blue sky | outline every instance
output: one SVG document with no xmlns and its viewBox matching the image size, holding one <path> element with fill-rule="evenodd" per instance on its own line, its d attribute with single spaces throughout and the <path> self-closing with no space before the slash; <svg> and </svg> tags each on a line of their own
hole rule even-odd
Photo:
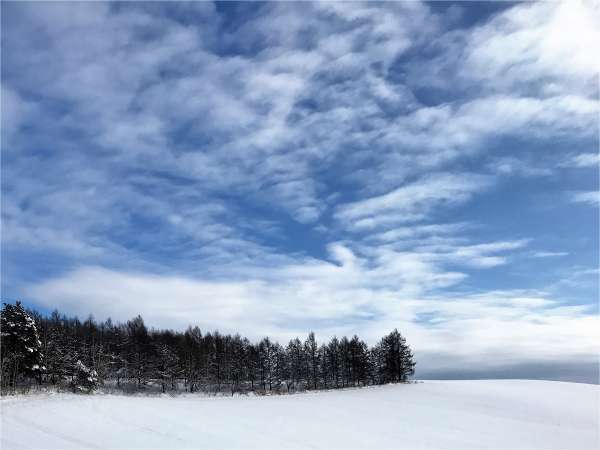
<svg viewBox="0 0 600 450">
<path fill-rule="evenodd" d="M 598 45 L 598 7 L 591 2 L 497 3 L 92 3 L 2 3 L 2 298 L 19 299 L 41 310 L 124 320 L 140 313 L 151 326 L 183 328 L 192 322 L 207 330 L 237 331 L 255 338 L 266 335 L 282 340 L 314 330 L 320 338 L 357 332 L 371 342 L 397 326 L 415 349 L 421 374 L 464 375 L 476 364 L 482 375 L 554 373 L 554 377 L 592 376 L 598 353 L 598 62 L 592 56 Z"/>
</svg>

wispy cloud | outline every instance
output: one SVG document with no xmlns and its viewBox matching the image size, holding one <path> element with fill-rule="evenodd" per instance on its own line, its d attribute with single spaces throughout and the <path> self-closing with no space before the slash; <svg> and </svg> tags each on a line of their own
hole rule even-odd
<svg viewBox="0 0 600 450">
<path fill-rule="evenodd" d="M 541 251 L 537 251 L 539 252 L 534 252 L 530 255 L 535 258 L 547 258 L 560 257 L 569 255 L 569 253 L 567 252 L 559 252 Z"/>
<path fill-rule="evenodd" d="M 568 167 L 587 168 L 595 168 L 597 169 L 600 163 L 600 153 L 582 153 L 569 157 L 562 165 Z"/>
<path fill-rule="evenodd" d="M 400 187 L 383 195 L 378 196 L 339 206 L 336 212 L 336 218 L 347 228 L 373 228 L 384 225 L 419 221 L 426 217 L 435 207 L 456 205 L 467 201 L 474 192 L 488 187 L 491 180 L 481 175 L 469 174 L 454 174 L 443 173 L 429 175 L 412 183 Z"/>
<path fill-rule="evenodd" d="M 207 3 L 12 3 L 3 4 L 2 143 L 2 264 L 4 292 L 26 297 L 39 306 L 124 319 L 141 312 L 153 325 L 184 327 L 191 320 L 204 326 L 284 337 L 314 328 L 324 335 L 363 331 L 366 336 L 378 336 L 383 328 L 402 327 L 418 350 L 439 355 L 445 342 L 453 341 L 464 355 L 502 355 L 510 325 L 518 359 L 541 355 L 591 354 L 594 318 L 586 307 L 568 307 L 561 296 L 544 292 L 539 275 L 564 270 L 565 259 L 589 268 L 597 234 L 570 208 L 568 215 L 553 203 L 542 212 L 540 198 L 568 196 L 575 202 L 598 205 L 597 180 L 589 169 L 598 163 L 597 155 L 572 151 L 593 148 L 597 138 L 597 62 L 588 55 L 597 39 L 598 6 L 585 2 L 517 4 L 465 16 L 424 3 L 265 3 L 248 12 L 243 6 Z M 533 256 L 540 268 L 527 279 L 512 277 Z M 570 219 L 578 225 L 578 237 L 563 243 Z M 537 248 L 559 248 L 565 252 L 528 251 L 533 238 Z"/>
<path fill-rule="evenodd" d="M 449 223 L 447 224 L 441 223 L 439 224 L 431 224 L 421 225 L 403 226 L 395 227 L 386 231 L 370 235 L 367 239 L 384 242 L 394 242 L 402 241 L 435 237 L 445 237 L 449 235 L 454 235 L 463 231 L 473 228 L 473 225 L 466 223 Z"/>
<path fill-rule="evenodd" d="M 427 253 L 430 258 L 446 262 L 450 262 L 460 265 L 484 268 L 485 267 L 493 267 L 506 264 L 508 257 L 497 253 L 504 253 L 511 250 L 519 249 L 527 245 L 528 240 L 518 240 L 514 241 L 505 241 L 488 243 L 471 245 L 453 245 L 439 244 L 427 245 L 417 248 Z"/>
<path fill-rule="evenodd" d="M 600 203 L 600 192 L 596 191 L 586 191 L 584 192 L 573 192 L 571 195 L 571 200 L 574 202 L 587 204 L 593 206 L 598 206 Z"/>
<path fill-rule="evenodd" d="M 343 255 L 344 264 L 339 266 L 316 262 L 282 268 L 266 279 L 251 278 L 243 281 L 209 282 L 180 277 L 117 272 L 93 267 L 84 268 L 31 288 L 28 293 L 45 306 L 57 307 L 84 315 L 92 308 L 96 315 L 123 319 L 141 312 L 151 326 L 183 327 L 192 321 L 207 330 L 217 327 L 226 331 L 239 331 L 254 337 L 269 335 L 282 338 L 304 333 L 309 325 L 322 340 L 333 335 L 359 332 L 373 343 L 382 330 L 402 324 L 403 331 L 424 363 L 422 371 L 437 367 L 428 357 L 448 353 L 447 342 L 452 342 L 452 354 L 457 364 L 447 366 L 458 369 L 465 359 L 476 360 L 483 367 L 496 365 L 499 358 L 510 358 L 511 363 L 546 360 L 551 361 L 561 360 L 566 356 L 591 361 L 597 356 L 598 322 L 586 306 L 566 306 L 540 292 L 511 291 L 452 297 L 407 296 L 400 285 L 416 281 L 427 284 L 456 282 L 460 279 L 429 272 L 428 266 L 409 255 L 382 255 L 380 266 L 373 270 L 366 268 L 363 261 Z M 422 322 L 423 314 L 433 315 L 436 321 Z M 395 282 L 389 277 L 396 271 Z"/>
</svg>

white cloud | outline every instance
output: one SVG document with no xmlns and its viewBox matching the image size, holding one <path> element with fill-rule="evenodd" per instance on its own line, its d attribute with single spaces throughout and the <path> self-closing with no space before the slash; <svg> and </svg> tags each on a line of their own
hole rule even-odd
<svg viewBox="0 0 600 450">
<path fill-rule="evenodd" d="M 571 156 L 568 160 L 563 163 L 563 166 L 568 167 L 586 168 L 589 167 L 597 169 L 600 162 L 600 153 L 582 153 L 577 155 Z"/>
<path fill-rule="evenodd" d="M 496 254 L 522 248 L 528 244 L 528 240 L 524 239 L 522 240 L 493 242 L 489 243 L 470 245 L 447 245 L 441 244 L 425 245 L 417 248 L 418 251 L 425 252 L 429 258 L 439 261 L 447 262 L 460 265 L 481 268 L 487 268 L 502 265 L 507 263 L 507 256 Z"/>
<path fill-rule="evenodd" d="M 35 107 L 32 103 L 25 100 L 15 91 L 6 86 L 2 83 L 0 92 L 1 108 L 1 122 L 0 126 L 2 137 L 2 142 L 3 152 L 10 148 L 13 136 L 19 131 L 20 126 L 24 123 L 27 116 L 32 113 Z"/>
<path fill-rule="evenodd" d="M 531 254 L 532 257 L 537 258 L 547 258 L 558 257 L 567 256 L 570 254 L 567 252 L 555 252 L 543 251 L 539 251 Z"/>
<path fill-rule="evenodd" d="M 422 219 L 436 207 L 457 205 L 466 201 L 477 191 L 484 189 L 490 184 L 491 179 L 483 176 L 471 174 L 432 174 L 414 182 L 400 187 L 383 195 L 339 206 L 336 212 L 336 218 L 345 228 L 361 228 L 374 227 L 386 223 L 414 222 Z"/>
<path fill-rule="evenodd" d="M 510 157 L 504 157 L 500 158 L 496 158 L 487 164 L 487 168 L 499 176 L 511 176 L 534 177 L 551 175 L 553 172 L 550 167 L 544 167 L 540 165 L 536 165 L 528 161 L 524 158 Z"/>
<path fill-rule="evenodd" d="M 57 74 L 45 81 L 45 96 L 51 99 L 70 100 L 75 108 L 71 125 L 85 128 L 99 145 L 119 152 L 120 163 L 135 166 L 142 155 L 147 168 L 155 167 L 205 181 L 207 177 L 225 189 L 243 189 L 245 193 L 273 202 L 300 222 L 313 222 L 322 212 L 309 165 L 311 160 L 321 161 L 327 156 L 308 148 L 319 138 L 308 123 L 300 127 L 288 124 L 288 117 L 304 93 L 320 86 L 316 76 L 331 67 L 338 71 L 368 66 L 373 62 L 391 63 L 396 55 L 411 44 L 406 28 L 419 26 L 413 18 L 423 14 L 420 7 L 402 7 L 407 16 L 366 5 L 351 10 L 315 5 L 305 8 L 270 6 L 265 8 L 266 14 L 246 23 L 237 39 L 248 35 L 268 37 L 268 46 L 252 57 L 242 55 L 220 56 L 202 37 L 211 27 L 185 27 L 156 13 L 153 8 L 126 8 L 119 10 L 86 11 L 71 23 L 46 24 L 43 16 L 28 10 L 32 19 L 41 23 L 54 38 L 41 57 L 51 66 L 46 72 Z M 211 136 L 212 142 L 194 153 L 170 151 L 169 137 L 182 124 L 188 124 L 193 136 Z M 387 89 L 381 77 L 369 77 L 371 88 L 359 80 L 356 88 L 368 87 L 362 96 Z M 349 47 L 327 44 L 337 26 L 349 31 L 338 34 L 353 43 Z M 302 39 L 309 24 L 313 25 L 318 46 L 307 50 Z M 141 39 L 134 33 L 135 27 L 125 25 L 135 25 L 155 36 L 150 41 Z M 178 65 L 178 75 L 162 77 L 161 72 Z M 51 53 L 70 55 L 56 61 L 46 58 Z M 350 26 L 356 13 L 361 19 L 361 27 Z M 273 179 L 279 182 L 265 186 L 264 181 Z M 397 27 L 398 21 L 405 22 L 408 27 Z M 83 40 L 83 23 L 87 27 Z"/>
<path fill-rule="evenodd" d="M 433 236 L 445 236 L 466 230 L 473 227 L 473 225 L 466 223 L 450 223 L 448 224 L 436 224 L 418 225 L 397 227 L 383 232 L 374 234 L 369 236 L 368 239 L 377 241 L 386 242 L 411 240 L 417 238 L 421 239 L 426 236 L 430 238 Z"/>
<path fill-rule="evenodd" d="M 598 206 L 600 203 L 600 192 L 596 191 L 586 191 L 584 192 L 573 192 L 571 195 L 571 200 L 574 202 L 587 204 L 591 206 Z"/>
<path fill-rule="evenodd" d="M 598 349 L 598 318 L 588 313 L 587 307 L 567 307 L 539 292 L 527 291 L 494 291 L 473 295 L 446 297 L 410 295 L 400 287 L 407 279 L 397 276 L 395 285 L 390 284 L 391 269 L 410 270 L 408 282 L 414 277 L 423 284 L 432 280 L 418 271 L 431 269 L 401 255 L 382 255 L 379 267 L 372 271 L 340 247 L 335 249 L 342 266 L 313 262 L 306 262 L 276 270 L 268 279 L 250 278 L 243 281 L 217 282 L 181 277 L 119 272 L 93 267 L 86 267 L 31 287 L 27 292 L 42 306 L 61 309 L 85 316 L 92 310 L 97 318 L 109 316 L 122 321 L 141 312 L 149 325 L 183 328 L 192 322 L 207 331 L 217 328 L 226 332 L 241 332 L 253 338 L 269 335 L 282 341 L 297 334 L 304 335 L 308 329 L 314 329 L 320 339 L 358 332 L 372 343 L 386 330 L 398 327 L 407 337 L 419 360 L 435 354 L 455 357 L 455 368 L 460 368 L 464 358 L 478 361 L 479 366 L 495 365 L 500 357 L 512 361 L 594 359 Z"/>
<path fill-rule="evenodd" d="M 489 83 L 502 87 L 513 87 L 530 83 L 546 82 L 546 86 L 553 90 L 557 89 L 570 91 L 578 83 L 588 84 L 588 89 L 593 88 L 592 84 L 600 69 L 596 58 L 590 58 L 590 49 L 598 49 L 600 34 L 596 25 L 600 19 L 600 10 L 596 3 L 583 1 L 552 3 L 531 3 L 508 9 L 484 25 L 477 28 L 469 35 L 465 48 L 465 77 L 490 80 Z"/>
</svg>

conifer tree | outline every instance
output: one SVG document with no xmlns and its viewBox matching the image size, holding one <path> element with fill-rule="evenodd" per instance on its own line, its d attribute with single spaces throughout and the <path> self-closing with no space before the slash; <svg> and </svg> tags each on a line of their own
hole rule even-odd
<svg viewBox="0 0 600 450">
<path fill-rule="evenodd" d="M 157 365 L 155 373 L 161 384 L 162 392 L 166 392 L 166 386 L 170 384 L 172 389 L 175 389 L 176 380 L 179 370 L 179 359 L 174 351 L 166 344 L 163 344 L 158 347 L 156 352 L 157 356 Z"/>
<path fill-rule="evenodd" d="M 406 381 L 408 377 L 414 373 L 414 368 L 415 364 L 412 359 L 413 355 L 404 338 L 395 328 L 391 333 L 384 337 L 376 348 L 378 359 L 378 366 L 380 381 L 381 383 Z"/>
<path fill-rule="evenodd" d="M 319 361 L 318 346 L 314 334 L 311 330 L 304 344 L 304 351 L 306 355 L 307 359 L 308 373 L 308 381 L 309 387 L 316 390 L 317 388 L 319 369 Z"/>
<path fill-rule="evenodd" d="M 88 367 L 82 362 L 78 359 L 75 364 L 73 381 L 71 382 L 71 386 L 74 392 L 81 392 L 90 393 L 98 387 L 98 380 L 97 373 L 95 370 Z"/>
<path fill-rule="evenodd" d="M 20 376 L 35 377 L 41 384 L 41 375 L 45 369 L 42 365 L 43 356 L 41 350 L 42 343 L 39 338 L 37 329 L 33 318 L 26 312 L 21 303 L 17 301 L 15 305 L 4 304 L 0 314 L 0 326 L 2 342 L 0 358 L 2 370 L 3 385 L 15 387 Z"/>
</svg>

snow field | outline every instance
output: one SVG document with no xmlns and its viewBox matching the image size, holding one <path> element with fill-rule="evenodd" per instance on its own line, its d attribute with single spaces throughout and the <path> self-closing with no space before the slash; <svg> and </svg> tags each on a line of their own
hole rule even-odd
<svg viewBox="0 0 600 450">
<path fill-rule="evenodd" d="M 173 449 L 177 448 L 286 450 L 291 449 L 367 449 L 398 450 L 443 449 L 447 450 L 490 449 L 507 450 L 528 449 L 594 450 L 600 448 L 599 425 L 600 387 L 595 385 L 542 381 L 510 380 L 426 381 L 422 383 L 278 396 L 254 397 L 206 397 L 192 394 L 176 396 L 149 396 L 51 394 L 1 399 L 1 449 Z"/>
</svg>

